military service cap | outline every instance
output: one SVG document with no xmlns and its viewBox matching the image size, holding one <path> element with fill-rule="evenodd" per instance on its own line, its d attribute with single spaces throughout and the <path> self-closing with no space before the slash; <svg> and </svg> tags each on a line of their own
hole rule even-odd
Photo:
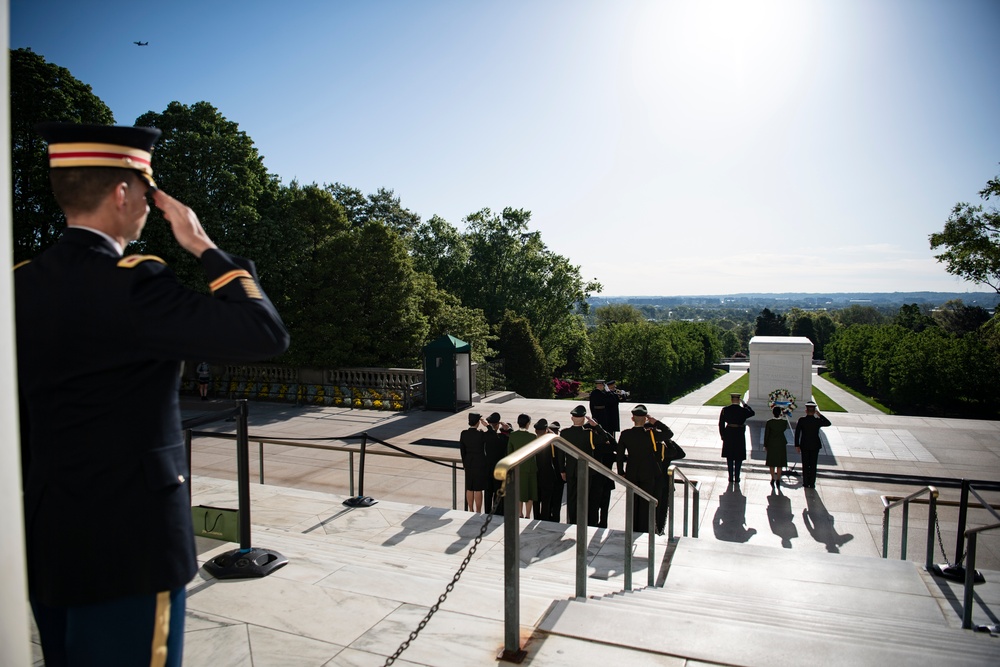
<svg viewBox="0 0 1000 667">
<path fill-rule="evenodd" d="M 639 404 L 634 407 L 631 411 L 631 414 L 638 416 L 647 416 L 648 414 L 647 409 L 645 405 Z"/>
<path fill-rule="evenodd" d="M 577 405 L 569 414 L 574 417 L 581 417 L 586 416 L 587 412 L 586 408 L 582 405 Z"/>
<path fill-rule="evenodd" d="M 156 188 L 151 163 L 152 147 L 162 133 L 157 128 L 83 124 L 60 122 L 45 122 L 36 125 L 36 130 L 48 142 L 49 168 L 88 167 L 115 167 L 135 170 L 151 187 Z"/>
<path fill-rule="evenodd" d="M 501 417 L 498 412 L 494 412 L 487 418 L 487 422 L 493 424 L 499 423 L 501 421 Z"/>
</svg>

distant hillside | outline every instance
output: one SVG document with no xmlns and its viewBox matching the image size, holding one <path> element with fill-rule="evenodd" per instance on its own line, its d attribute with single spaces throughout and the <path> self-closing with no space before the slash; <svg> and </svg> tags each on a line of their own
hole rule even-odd
<svg viewBox="0 0 1000 667">
<path fill-rule="evenodd" d="M 847 307 L 854 304 L 881 307 L 895 307 L 914 303 L 933 307 L 942 305 L 950 300 L 961 300 L 966 306 L 979 306 L 992 310 L 1000 303 L 1000 295 L 994 292 L 924 292 L 861 293 L 746 293 L 711 295 L 679 296 L 594 296 L 588 302 L 595 307 L 605 304 L 624 303 L 635 305 L 672 306 L 688 306 L 734 308 L 746 307 L 787 309 L 793 307 L 808 309 L 835 309 Z"/>
</svg>

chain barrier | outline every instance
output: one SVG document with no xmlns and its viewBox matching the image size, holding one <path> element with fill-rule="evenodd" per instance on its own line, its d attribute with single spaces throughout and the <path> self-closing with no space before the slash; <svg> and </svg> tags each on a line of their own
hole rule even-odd
<svg viewBox="0 0 1000 667">
<path fill-rule="evenodd" d="M 394 653 L 387 658 L 382 667 L 387 667 L 393 664 L 396 660 L 418 636 L 452 591 L 468 565 L 482 540 L 492 520 L 496 508 L 505 493 L 506 482 L 505 480 L 495 495 L 485 521 L 464 559 L 452 579 L 447 585 L 444 592 L 439 597 L 437 601 L 419 623 L 416 629 L 410 633 L 407 639 L 401 643 Z"/>
</svg>

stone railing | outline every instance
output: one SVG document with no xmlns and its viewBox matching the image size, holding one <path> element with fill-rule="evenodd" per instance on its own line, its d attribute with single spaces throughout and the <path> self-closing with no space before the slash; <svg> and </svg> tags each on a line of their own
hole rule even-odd
<svg viewBox="0 0 1000 667">
<path fill-rule="evenodd" d="M 299 404 L 327 405 L 361 409 L 390 410 L 407 410 L 423 403 L 423 369 L 365 368 L 326 370 L 304 369 L 264 365 L 233 365 L 213 367 L 209 396 L 216 397 L 287 401 Z M 196 380 L 192 374 L 182 381 L 182 390 L 196 391 Z"/>
</svg>

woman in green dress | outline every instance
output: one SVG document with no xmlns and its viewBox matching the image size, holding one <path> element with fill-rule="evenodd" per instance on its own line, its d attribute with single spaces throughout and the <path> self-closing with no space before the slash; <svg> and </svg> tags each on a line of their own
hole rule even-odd
<svg viewBox="0 0 1000 667">
<path fill-rule="evenodd" d="M 775 406 L 772 410 L 773 418 L 768 420 L 765 425 L 764 438 L 763 444 L 766 451 L 766 464 L 770 470 L 772 491 L 776 489 L 780 492 L 782 470 L 787 466 L 787 440 L 784 432 L 789 429 L 787 420 L 782 414 L 781 407 Z"/>
<path fill-rule="evenodd" d="M 531 518 L 533 501 L 539 497 L 537 475 L 538 469 L 536 460 L 533 455 L 519 466 L 519 518 Z M 508 441 L 508 455 L 535 439 L 536 435 L 527 430 L 531 420 L 530 416 L 521 413 L 517 418 L 518 430 L 510 434 Z"/>
</svg>

